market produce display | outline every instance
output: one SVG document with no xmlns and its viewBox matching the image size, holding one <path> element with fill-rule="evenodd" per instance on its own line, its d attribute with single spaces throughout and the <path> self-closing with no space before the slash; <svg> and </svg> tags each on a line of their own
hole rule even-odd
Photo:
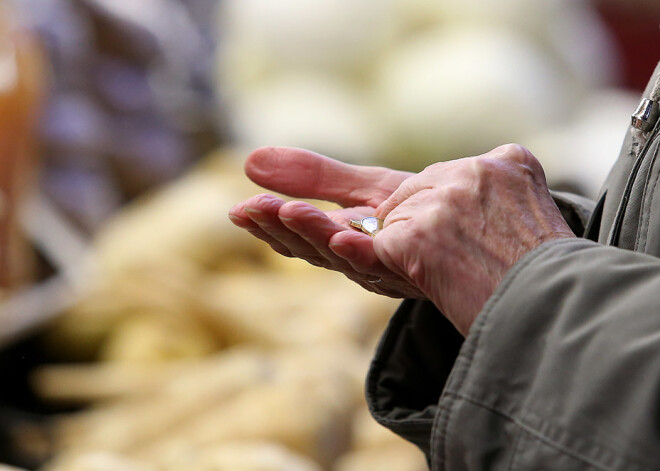
<svg viewBox="0 0 660 471">
<path fill-rule="evenodd" d="M 424 470 L 422 453 L 367 418 L 362 384 L 375 343 L 397 302 L 368 293 L 336 273 L 320 271 L 297 261 L 273 256 L 265 244 L 244 236 L 226 217 L 227 200 L 249 195 L 259 190 L 243 177 L 240 161 L 232 151 L 218 151 L 179 180 L 134 202 L 118 213 L 96 237 L 89 260 L 92 277 L 77 303 L 46 330 L 45 339 L 54 359 L 66 362 L 43 366 L 32 373 L 33 386 L 43 400 L 54 403 L 85 406 L 81 411 L 56 416 L 43 432 L 50 438 L 50 458 L 43 467 L 43 471 L 162 470 L 330 470 L 377 469 L 386 455 L 398 471 Z"/>
</svg>

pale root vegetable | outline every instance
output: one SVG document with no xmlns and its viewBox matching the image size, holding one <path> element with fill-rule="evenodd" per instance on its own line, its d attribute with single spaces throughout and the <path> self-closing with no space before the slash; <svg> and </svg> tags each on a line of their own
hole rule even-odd
<svg viewBox="0 0 660 471">
<path fill-rule="evenodd" d="M 96 450 L 126 453 L 151 443 L 197 415 L 205 413 L 208 409 L 222 403 L 263 380 L 273 368 L 265 353 L 243 349 L 228 351 L 191 366 L 175 377 L 123 400 L 103 404 L 77 414 L 62 417 L 55 425 L 56 450 L 61 452 L 69 450 L 78 452 Z"/>
<path fill-rule="evenodd" d="M 319 377 L 324 381 L 335 379 L 347 388 L 348 398 L 352 404 L 357 405 L 364 403 L 364 381 L 371 358 L 371 353 L 348 342 L 338 342 L 325 345 L 321 344 L 315 345 L 282 349 L 271 353 L 272 357 L 276 363 L 278 377 L 283 382 L 294 382 Z"/>
<path fill-rule="evenodd" d="M 101 349 L 99 358 L 104 361 L 131 364 L 149 363 L 154 364 L 171 361 L 189 360 L 203 357 L 219 350 L 219 343 L 216 337 L 192 315 L 181 314 L 175 315 L 168 315 L 161 312 L 137 311 L 118 323 L 105 341 Z"/>
<path fill-rule="evenodd" d="M 422 452 L 416 447 L 408 442 L 395 445 L 390 445 L 386 447 L 377 447 L 358 450 L 346 454 L 340 458 L 331 470 L 336 471 L 428 471 L 428 466 Z"/>
<path fill-rule="evenodd" d="M 207 308 L 204 312 L 208 314 L 208 324 L 212 325 L 222 340 L 230 344 L 248 343 L 265 346 L 282 346 L 326 344 L 349 341 L 364 342 L 376 330 L 381 331 L 384 318 L 390 314 L 391 302 L 384 306 L 373 293 L 369 293 L 337 274 L 311 269 L 303 276 L 299 273 L 258 273 L 226 276 L 222 275 L 212 278 L 202 290 Z"/>
<path fill-rule="evenodd" d="M 193 261 L 202 266 L 218 263 L 224 259 L 231 259 L 238 254 L 242 256 L 259 251 L 261 246 L 233 225 L 226 216 L 229 209 L 237 201 L 259 192 L 259 188 L 244 177 L 242 167 L 233 154 L 222 153 L 208 158 L 222 162 L 206 162 L 180 179 L 132 203 L 120 212 L 102 228 L 95 239 L 91 262 L 101 278 L 112 274 L 120 273 L 129 268 L 177 257 Z"/>
<path fill-rule="evenodd" d="M 134 315 L 147 313 L 161 318 L 166 326 L 168 319 L 178 319 L 179 323 L 196 325 L 199 321 L 198 313 L 200 307 L 195 287 L 202 278 L 202 273 L 198 266 L 183 258 L 165 257 L 158 260 L 143 262 L 139 265 L 127 267 L 118 273 L 108 273 L 100 278 L 92 281 L 77 303 L 48 326 L 46 333 L 47 341 L 59 358 L 71 360 L 89 360 L 97 357 L 102 345 L 117 333 L 116 328 L 124 322 L 130 322 Z M 206 337 L 206 332 L 202 333 L 202 329 L 191 327 L 200 335 Z"/>
<path fill-rule="evenodd" d="M 321 467 L 313 461 L 298 454 L 276 443 L 260 441 L 229 441 L 220 444 L 191 451 L 175 456 L 171 456 L 169 461 L 161 465 L 162 471 L 179 471 L 183 470 L 192 471 L 321 471 Z"/>
<path fill-rule="evenodd" d="M 408 444 L 403 439 L 375 421 L 369 412 L 365 405 L 356 411 L 353 417 L 351 432 L 352 442 L 352 451 L 371 448 L 385 448 L 394 445 Z"/>
<path fill-rule="evenodd" d="M 100 405 L 78 414 L 61 418 L 55 428 L 56 452 L 108 451 L 147 459 L 153 463 L 163 454 L 216 443 L 234 438 L 255 438 L 279 441 L 322 460 L 333 458 L 345 444 L 349 413 L 362 397 L 362 382 L 369 358 L 356 348 L 333 346 L 277 352 L 270 352 L 247 349 L 232 349 L 205 360 L 200 360 L 165 378 L 120 400 Z"/>
<path fill-rule="evenodd" d="M 31 382 L 37 395 L 45 401 L 71 403 L 75 404 L 114 400 L 154 390 L 158 386 L 191 366 L 188 362 L 177 362 L 173 363 L 147 364 L 103 363 L 56 364 L 39 367 L 31 374 Z"/>
<path fill-rule="evenodd" d="M 41 471 L 160 471 L 155 467 L 147 463 L 134 460 L 118 454 L 105 452 L 88 452 L 84 453 L 63 455 L 41 468 Z"/>
<path fill-rule="evenodd" d="M 230 440 L 266 440 L 282 444 L 318 462 L 326 467 L 347 449 L 350 414 L 354 406 L 351 381 L 337 374 L 310 374 L 296 379 L 266 381 L 256 385 L 231 399 L 220 403 L 193 418 L 187 423 L 173 430 L 169 436 L 162 437 L 151 446 L 139 451 L 136 456 L 151 461 L 166 459 L 170 453 L 178 454 L 204 446 L 208 446 Z M 322 365 L 310 364 L 307 370 L 311 373 Z"/>
</svg>

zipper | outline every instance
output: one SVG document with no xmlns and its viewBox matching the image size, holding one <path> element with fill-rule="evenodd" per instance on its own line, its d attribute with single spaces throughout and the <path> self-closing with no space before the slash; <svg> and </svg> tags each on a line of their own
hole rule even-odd
<svg viewBox="0 0 660 471">
<path fill-rule="evenodd" d="M 607 245 L 616 245 L 620 234 L 625 213 L 632 191 L 633 186 L 642 163 L 651 144 L 654 140 L 660 130 L 660 119 L 655 124 L 654 129 L 650 132 L 643 145 L 636 159 L 627 182 L 614 220 L 613 225 L 607 240 Z M 632 132 L 643 134 L 641 132 L 633 128 Z M 635 139 L 633 144 L 640 141 Z"/>
<path fill-rule="evenodd" d="M 633 146 L 639 146 L 639 140 L 646 139 L 634 163 L 623 194 L 607 241 L 607 245 L 615 245 L 618 240 L 621 231 L 623 220 L 635 180 L 645 156 L 651 144 L 656 137 L 660 128 L 660 122 L 658 110 L 660 99 L 660 74 L 655 79 L 648 98 L 643 97 L 637 109 L 631 116 L 631 132 L 636 133 L 633 137 Z"/>
</svg>

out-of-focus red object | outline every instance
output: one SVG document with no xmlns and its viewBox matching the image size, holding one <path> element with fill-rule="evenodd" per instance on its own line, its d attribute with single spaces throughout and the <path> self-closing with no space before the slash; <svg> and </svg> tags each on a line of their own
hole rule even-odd
<svg viewBox="0 0 660 471">
<path fill-rule="evenodd" d="M 613 36 L 618 47 L 622 66 L 621 86 L 631 89 L 640 91 L 644 89 L 648 80 L 660 58 L 660 1 L 656 0 L 595 0 L 596 5 L 603 19 Z"/>
<path fill-rule="evenodd" d="M 29 246 L 21 236 L 17 221 L 17 212 L 20 202 L 27 192 L 35 183 L 35 165 L 33 148 L 35 144 L 34 133 L 38 105 L 43 88 L 43 72 L 40 49 L 31 34 L 20 27 L 17 19 L 5 0 L 0 0 L 0 288 L 6 289 L 15 287 L 29 279 L 31 270 Z"/>
</svg>

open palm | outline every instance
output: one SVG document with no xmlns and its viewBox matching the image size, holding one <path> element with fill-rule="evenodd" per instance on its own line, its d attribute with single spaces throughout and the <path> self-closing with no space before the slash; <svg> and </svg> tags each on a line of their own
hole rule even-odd
<svg viewBox="0 0 660 471">
<path fill-rule="evenodd" d="M 270 147 L 256 150 L 248 158 L 245 165 L 246 175 L 256 183 L 270 190 L 296 198 L 312 198 L 338 203 L 343 208 L 330 211 L 322 211 L 311 204 L 301 201 L 286 201 L 272 194 L 260 194 L 236 205 L 230 211 L 229 216 L 232 222 L 268 244 L 276 251 L 284 256 L 300 258 L 314 265 L 341 272 L 364 288 L 374 292 L 392 297 L 424 298 L 422 292 L 404 276 L 392 271 L 380 262 L 373 249 L 373 238 L 349 226 L 349 220 L 372 215 L 378 206 L 391 195 L 410 174 L 385 168 L 349 165 L 303 149 Z"/>
</svg>

